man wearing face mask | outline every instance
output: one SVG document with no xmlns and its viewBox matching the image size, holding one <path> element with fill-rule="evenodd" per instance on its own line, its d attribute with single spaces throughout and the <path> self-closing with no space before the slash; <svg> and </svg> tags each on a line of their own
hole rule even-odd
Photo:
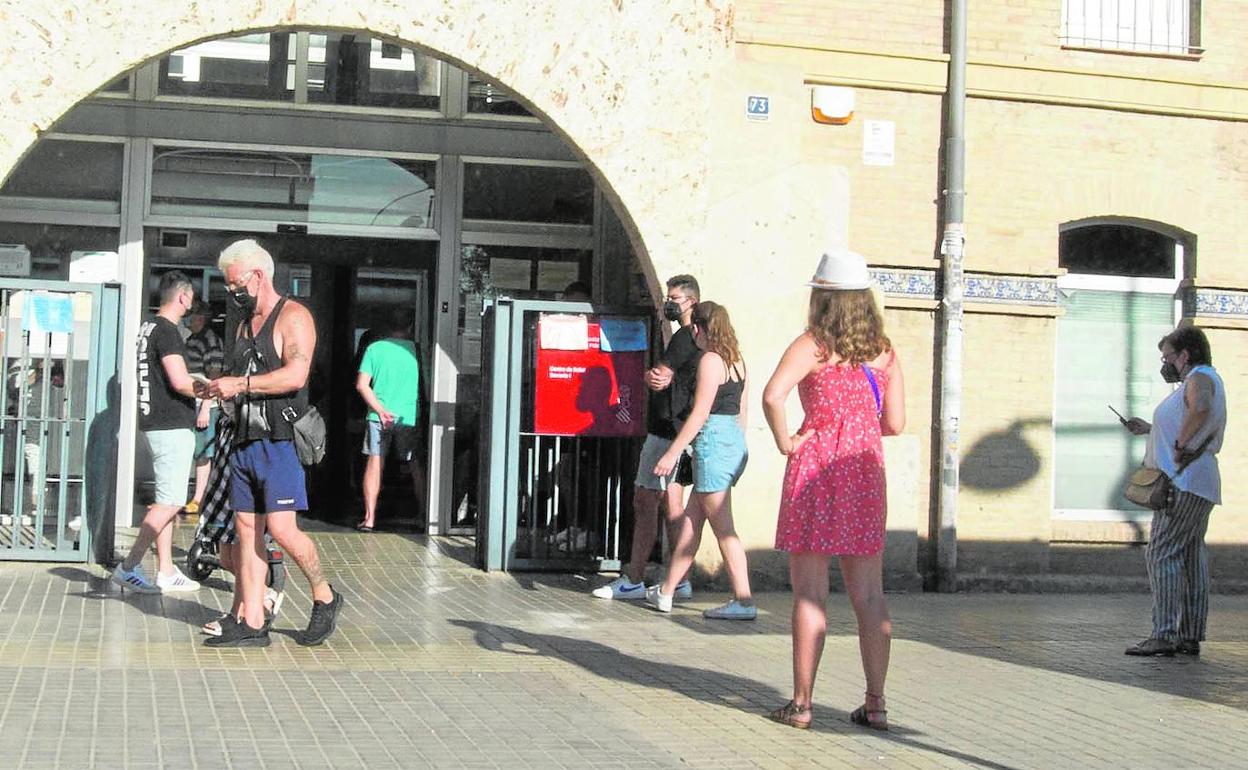
<svg viewBox="0 0 1248 770">
<path fill-rule="evenodd" d="M 1168 506 L 1154 513 L 1145 557 L 1153 596 L 1152 636 L 1124 651 L 1131 656 L 1200 655 L 1200 642 L 1205 638 L 1209 584 L 1208 557 L 1205 536 L 1212 508 L 1221 502 L 1219 470 L 1216 455 L 1222 446 L 1227 417 L 1224 384 L 1212 364 L 1209 342 L 1202 330 L 1193 326 L 1180 326 L 1159 341 L 1162 378 L 1179 386 L 1155 408 L 1152 424 L 1135 416 L 1123 423 L 1135 435 L 1148 435 L 1144 466 L 1162 470 L 1172 481 L 1175 493 Z"/>
<path fill-rule="evenodd" d="M 653 469 L 677 435 L 676 421 L 686 415 L 691 404 L 701 352 L 696 344 L 690 324 L 694 306 L 700 301 L 700 287 L 693 276 L 685 274 L 672 277 L 666 282 L 667 292 L 661 311 L 663 320 L 679 324 L 659 363 L 646 373 L 646 382 L 651 391 L 647 413 L 647 435 L 641 451 L 635 483 L 633 536 L 630 561 L 616 580 L 591 592 L 596 598 L 640 601 L 645 599 L 645 572 L 658 532 L 658 513 L 660 501 L 666 501 L 666 520 L 671 545 L 676 543 L 680 519 L 684 510 L 683 487 L 693 479 L 683 479 L 681 470 L 688 474 L 687 465 L 661 477 L 654 474 Z M 687 578 L 675 588 L 675 598 L 688 599 L 692 597 L 692 590 Z"/>
<path fill-rule="evenodd" d="M 183 575 L 172 562 L 172 521 L 185 501 L 195 443 L 193 428 L 195 421 L 194 389 L 184 358 L 185 346 L 177 328 L 194 301 L 193 285 L 183 272 L 175 270 L 161 276 L 158 289 L 160 301 L 158 312 L 141 325 L 138 340 L 138 401 L 140 434 L 150 452 L 155 480 L 154 502 L 148 508 L 137 538 L 128 554 L 114 570 L 112 579 L 122 587 L 138 593 L 198 591 L 199 584 Z M 144 571 L 140 562 L 154 541 L 157 547 L 158 573 L 154 582 Z"/>
<path fill-rule="evenodd" d="M 221 635 L 204 640 L 207 647 L 266 646 L 270 643 L 264 612 L 265 581 L 268 569 L 264 539 L 266 529 L 301 568 L 309 582 L 314 599 L 309 624 L 299 643 L 309 646 L 320 644 L 333 633 L 343 598 L 324 577 L 315 543 L 298 529 L 296 513 L 308 509 L 303 468 L 296 453 L 292 423 L 308 409 L 307 385 L 316 339 L 315 325 L 307 308 L 280 295 L 273 286 L 274 263 L 270 254 L 255 241 L 247 238 L 228 246 L 218 258 L 230 300 L 242 313 L 236 343 L 226 365 L 228 374 L 201 388 L 203 396 L 234 402 L 236 442 L 230 458 L 230 497 L 238 542 L 236 572 L 238 591 L 234 608 L 241 607 L 241 617 L 227 616 L 221 623 Z"/>
</svg>

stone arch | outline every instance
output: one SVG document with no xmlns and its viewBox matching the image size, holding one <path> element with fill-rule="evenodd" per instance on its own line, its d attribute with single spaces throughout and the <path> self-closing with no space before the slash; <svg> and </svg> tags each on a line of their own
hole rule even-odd
<svg viewBox="0 0 1248 770">
<path fill-rule="evenodd" d="M 208 5 L 102 0 L 86 4 L 70 0 L 49 0 L 8 10 L 7 24 L 13 31 L 0 46 L 0 95 L 7 107 L 0 115 L 0 177 L 7 176 L 43 132 L 77 103 L 108 82 L 144 62 L 195 42 L 255 30 L 337 29 L 364 32 L 418 47 L 487 77 L 516 94 L 582 155 L 624 223 L 649 274 L 661 269 L 654 257 L 679 253 L 699 237 L 706 214 L 707 152 L 711 94 L 708 84 L 716 68 L 731 58 L 733 12 L 730 0 L 672 0 L 659 15 L 650 4 L 627 0 L 591 0 L 580 3 L 545 0 L 417 0 L 404 3 L 370 0 L 343 3 L 332 0 L 222 0 Z"/>
<path fill-rule="evenodd" d="M 1174 241 L 1182 247 L 1183 261 L 1180 274 L 1187 279 L 1195 276 L 1197 245 L 1197 238 L 1196 234 L 1175 225 L 1152 219 L 1120 215 L 1103 215 L 1086 217 L 1061 223 L 1058 229 L 1060 235 L 1084 228 L 1102 226 L 1121 226 L 1134 228 L 1158 234 Z"/>
</svg>

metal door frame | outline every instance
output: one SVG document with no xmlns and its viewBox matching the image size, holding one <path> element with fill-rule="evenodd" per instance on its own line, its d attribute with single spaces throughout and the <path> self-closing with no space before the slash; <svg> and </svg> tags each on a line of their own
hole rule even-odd
<svg viewBox="0 0 1248 770">
<path fill-rule="evenodd" d="M 64 495 L 60 501 L 56 545 L 52 548 L 0 547 L 0 560 L 86 562 L 93 558 L 92 530 L 98 527 L 102 533 L 111 529 L 111 521 L 95 521 L 105 512 L 88 507 L 89 461 L 87 447 L 92 425 L 108 408 L 108 382 L 117 372 L 119 344 L 118 335 L 121 323 L 120 286 L 115 284 L 92 284 L 63 281 L 0 278 L 0 290 L 13 292 L 28 291 L 48 291 L 67 294 L 82 293 L 91 294 L 92 315 L 89 329 L 86 394 L 83 435 L 82 479 L 78 492 L 82 522 L 76 548 L 73 540 L 65 540 Z M 62 436 L 60 468 L 58 474 L 62 487 L 67 483 L 69 442 Z M 14 502 L 21 493 L 22 481 L 15 479 Z M 12 521 L 14 532 L 20 527 L 21 516 L 15 512 Z M 41 509 L 36 515 L 36 526 L 42 531 L 43 515 Z M 101 372 L 101 365 L 112 361 L 112 372 Z M 8 422 L 6 414 L 0 432 L 0 442 Z M 104 324 L 105 318 L 111 318 L 114 323 Z M 72 339 L 68 350 L 72 358 Z M 38 542 L 42 543 L 41 533 Z"/>
</svg>

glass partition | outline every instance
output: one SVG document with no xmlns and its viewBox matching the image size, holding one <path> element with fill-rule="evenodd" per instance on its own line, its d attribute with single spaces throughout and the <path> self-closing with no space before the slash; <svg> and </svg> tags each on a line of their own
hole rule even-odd
<svg viewBox="0 0 1248 770">
<path fill-rule="evenodd" d="M 164 95 L 291 101 L 294 95 L 295 33 L 255 33 L 232 38 L 207 41 L 176 51 L 160 61 L 158 93 Z"/>
<path fill-rule="evenodd" d="M 528 117 L 533 115 L 507 91 L 474 75 L 469 74 L 467 109 L 469 113 L 511 116 L 523 116 Z"/>
<path fill-rule="evenodd" d="M 436 161 L 301 153 L 281 151 L 259 152 L 162 146 L 154 151 L 150 211 L 154 215 L 212 217 L 413 228 L 432 228 Z"/>
<path fill-rule="evenodd" d="M 438 60 L 398 44 L 351 33 L 310 34 L 308 60 L 307 93 L 309 102 L 349 105 L 364 105 L 381 107 L 438 109 L 440 93 L 440 64 Z"/>
<path fill-rule="evenodd" d="M 590 225 L 593 221 L 594 182 L 583 168 L 495 162 L 467 162 L 464 173 L 464 218 L 472 220 Z"/>
<path fill-rule="evenodd" d="M 38 208 L 66 211 L 119 214 L 125 149 L 121 143 L 46 139 L 36 145 L 0 188 L 0 205 L 18 208 Z"/>
</svg>

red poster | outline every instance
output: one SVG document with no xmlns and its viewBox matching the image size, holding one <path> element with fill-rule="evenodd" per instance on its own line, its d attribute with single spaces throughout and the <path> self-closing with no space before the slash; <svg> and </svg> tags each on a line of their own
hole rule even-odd
<svg viewBox="0 0 1248 770">
<path fill-rule="evenodd" d="M 583 322 L 583 337 L 576 330 L 569 337 L 567 326 L 556 331 L 545 322 L 575 318 L 564 316 L 557 319 L 544 318 L 539 324 L 535 400 L 534 431 L 540 434 L 599 436 L 640 436 L 645 434 L 644 416 L 646 353 L 643 321 L 611 319 L 603 322 L 610 329 L 607 350 L 603 350 L 602 325 L 594 321 Z"/>
</svg>

